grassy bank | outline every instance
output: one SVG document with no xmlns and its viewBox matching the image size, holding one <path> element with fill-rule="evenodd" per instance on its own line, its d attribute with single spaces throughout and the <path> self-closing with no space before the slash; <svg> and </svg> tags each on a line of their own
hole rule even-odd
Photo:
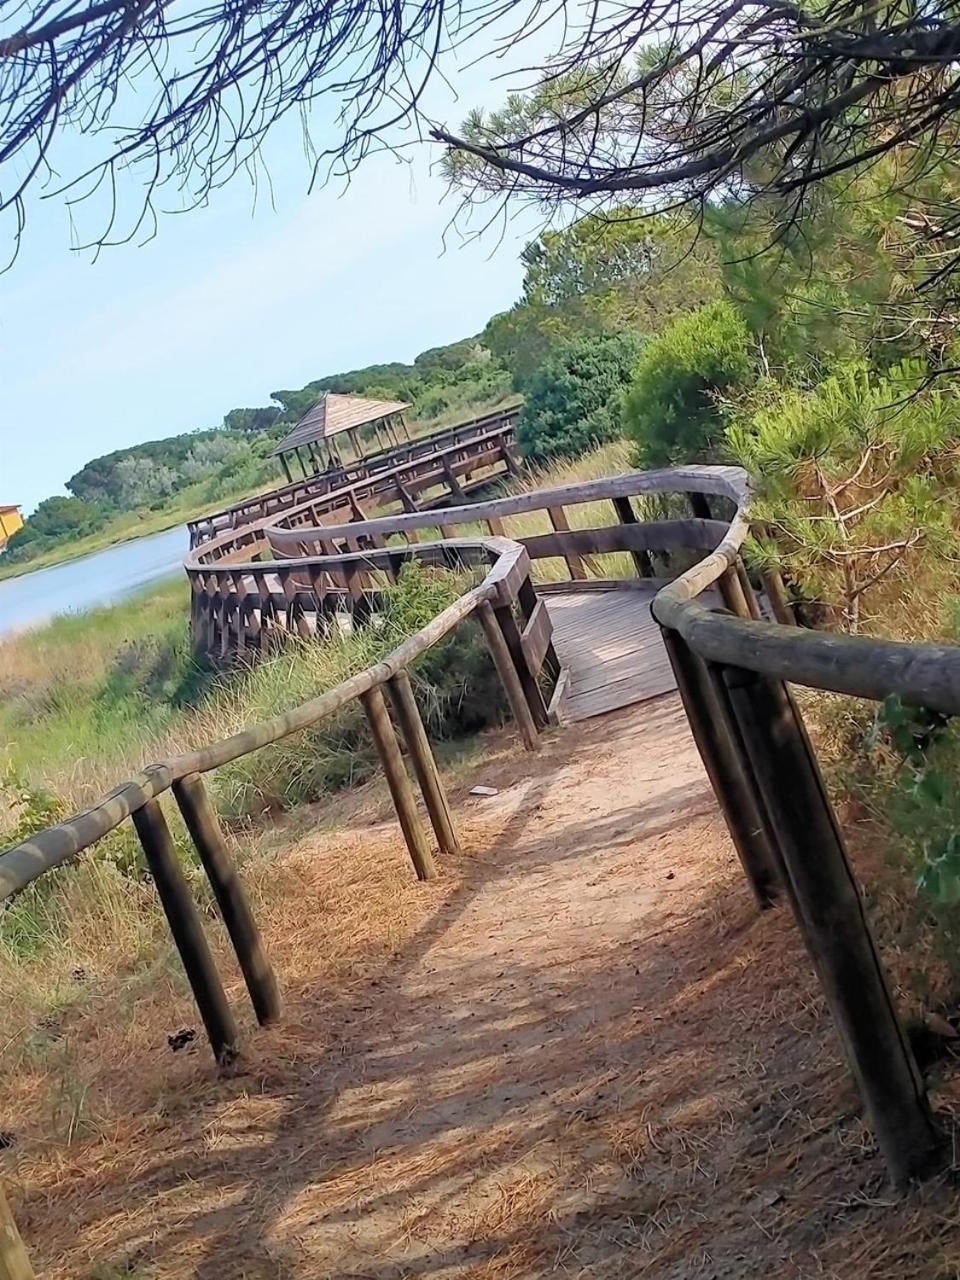
<svg viewBox="0 0 960 1280">
<path fill-rule="evenodd" d="M 305 701 L 375 661 L 451 602 L 464 585 L 452 576 L 412 569 L 392 594 L 380 626 L 333 638 L 322 645 L 291 641 L 284 653 L 228 675 L 218 675 L 192 657 L 186 620 L 187 586 L 178 579 L 117 606 L 69 616 L 0 645 L 0 758 L 7 797 L 6 838 L 33 822 L 80 809 L 146 764 L 226 736 Z M 262 751 L 217 773 L 213 781 L 219 807 L 229 821 L 244 822 L 320 797 L 367 775 L 373 759 L 358 709 L 352 707 L 328 725 Z M 468 630 L 424 656 L 414 673 L 436 734 L 445 736 L 482 726 L 498 706 L 482 651 Z"/>
</svg>

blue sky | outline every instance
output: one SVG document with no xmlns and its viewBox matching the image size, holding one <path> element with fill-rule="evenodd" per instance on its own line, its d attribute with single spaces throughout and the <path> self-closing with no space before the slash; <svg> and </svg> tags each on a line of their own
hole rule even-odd
<svg viewBox="0 0 960 1280">
<path fill-rule="evenodd" d="M 299 386 L 315 377 L 375 362 L 412 359 L 420 350 L 469 335 L 518 297 L 522 275 L 516 254 L 537 226 L 530 214 L 516 219 L 502 239 L 498 230 L 474 242 L 447 228 L 455 207 L 429 163 L 432 154 L 426 144 L 411 166 L 382 154 L 366 161 L 347 188 L 330 186 L 305 195 L 309 174 L 294 130 L 281 129 L 266 151 L 275 192 L 275 209 L 241 177 L 215 196 L 208 208 L 162 217 L 157 238 L 143 248 L 130 245 L 105 250 L 97 261 L 72 250 L 68 214 L 59 200 L 34 201 L 20 258 L 0 282 L 0 373 L 3 389 L 0 429 L 0 502 L 18 502 L 28 509 L 53 492 L 90 457 L 139 441 L 216 424 L 234 406 L 268 403 L 271 390 Z M 461 99 L 441 104 L 439 113 L 455 124 L 470 106 L 500 101 L 505 88 L 489 82 L 490 68 L 475 68 L 455 82 Z"/>
</svg>

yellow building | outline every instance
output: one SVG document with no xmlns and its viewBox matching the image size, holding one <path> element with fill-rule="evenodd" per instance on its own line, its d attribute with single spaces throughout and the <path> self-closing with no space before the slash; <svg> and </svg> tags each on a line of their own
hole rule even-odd
<svg viewBox="0 0 960 1280">
<path fill-rule="evenodd" d="M 0 551 L 4 547 L 9 537 L 23 526 L 24 522 L 20 507 L 16 505 L 0 505 Z"/>
</svg>

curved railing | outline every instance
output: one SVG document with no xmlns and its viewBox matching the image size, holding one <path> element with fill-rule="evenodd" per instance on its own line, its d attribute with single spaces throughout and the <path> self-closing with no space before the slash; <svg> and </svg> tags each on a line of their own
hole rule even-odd
<svg viewBox="0 0 960 1280">
<path fill-rule="evenodd" d="M 330 471 L 320 471 L 188 522 L 191 548 L 220 535 L 300 507 L 337 490 L 341 490 L 387 472 L 397 472 L 416 478 L 423 464 L 459 446 L 468 446 L 482 438 L 489 442 L 495 441 L 508 448 L 512 445 L 514 428 L 519 412 L 518 405 L 509 405 L 426 436 L 374 453 L 343 467 Z"/>
<path fill-rule="evenodd" d="M 626 475 L 467 505 L 362 519 L 363 485 L 405 489 L 403 473 L 365 478 L 270 518 L 213 537 L 193 551 L 187 565 L 199 645 L 224 651 L 264 648 L 289 631 L 320 636 L 332 615 L 346 613 L 357 623 L 376 613 L 379 595 L 410 557 L 456 568 L 484 563 L 487 577 L 389 658 L 293 712 L 196 753 L 154 766 L 83 814 L 0 856 L 0 900 L 84 849 L 132 816 L 218 1057 L 233 1051 L 235 1032 L 156 799 L 171 788 L 217 893 L 259 1015 L 274 1016 L 277 1005 L 272 977 L 202 784 L 201 774 L 317 722 L 355 698 L 362 699 L 418 875 L 432 870 L 382 689 L 389 691 L 441 850 L 455 843 L 450 816 L 405 673 L 410 661 L 471 615 L 477 613 L 527 746 L 535 746 L 560 678 L 547 612 L 530 571 L 533 561 L 555 560 L 570 578 L 566 589 L 587 588 L 603 571 L 594 559 L 613 552 L 628 553 L 634 572 L 658 588 L 653 604 L 697 745 L 755 897 L 766 907 L 782 892 L 796 913 L 890 1170 L 899 1181 L 927 1171 L 941 1144 L 907 1039 L 901 1027 L 801 716 L 786 681 L 863 697 L 898 696 L 952 714 L 960 712 L 960 650 L 809 632 L 794 626 L 777 578 L 764 579 L 766 603 L 778 622 L 765 621 L 740 557 L 751 524 L 746 474 L 732 467 L 693 467 Z M 635 500 L 683 494 L 692 514 L 645 521 Z M 505 519 L 544 512 L 550 531 L 505 538 Z M 615 523 L 571 528 L 570 512 L 595 513 L 598 502 Z M 446 465 L 467 468 L 470 460 L 454 453 Z M 430 528 L 438 529 L 440 541 L 417 541 Z M 715 587 L 726 608 L 705 603 Z"/>
</svg>

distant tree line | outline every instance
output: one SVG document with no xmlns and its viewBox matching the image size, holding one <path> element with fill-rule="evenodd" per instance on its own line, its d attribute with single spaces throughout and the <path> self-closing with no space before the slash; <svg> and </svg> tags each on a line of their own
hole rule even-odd
<svg viewBox="0 0 960 1280">
<path fill-rule="evenodd" d="M 113 520 L 135 512 L 158 511 L 220 501 L 281 479 L 270 453 L 277 440 L 327 391 L 407 401 L 421 420 L 465 415 L 508 394 L 513 386 L 509 369 L 478 339 L 471 338 L 422 352 L 411 364 L 398 363 L 379 364 L 314 380 L 302 388 L 272 392 L 273 405 L 235 408 L 225 414 L 221 425 L 135 445 L 92 459 L 65 483 L 69 496 L 56 495 L 42 501 L 6 546 L 5 562 L 27 562 L 53 547 L 101 530 Z"/>
</svg>

